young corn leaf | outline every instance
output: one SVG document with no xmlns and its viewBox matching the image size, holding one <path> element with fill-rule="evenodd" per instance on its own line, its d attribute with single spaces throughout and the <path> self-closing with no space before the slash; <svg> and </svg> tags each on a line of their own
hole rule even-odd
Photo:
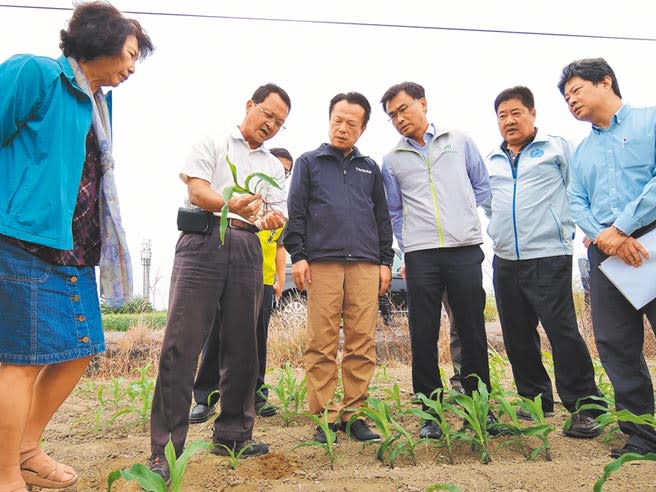
<svg viewBox="0 0 656 492">
<path fill-rule="evenodd" d="M 223 191 L 224 204 L 221 210 L 220 225 L 219 233 L 221 242 L 223 245 L 225 238 L 225 232 L 228 226 L 228 203 L 232 196 L 235 190 L 234 186 L 228 186 Z"/>
<path fill-rule="evenodd" d="M 250 181 L 256 177 L 274 187 L 275 188 L 280 189 L 280 185 L 271 177 L 263 173 L 257 172 L 246 177 L 244 184 L 244 188 L 248 190 L 253 194 L 256 194 L 250 190 Z"/>
<path fill-rule="evenodd" d="M 142 489 L 147 492 L 168 492 L 167 486 L 163 478 L 149 469 L 146 465 L 139 463 L 132 465 L 128 470 L 115 470 L 110 473 L 108 477 L 108 492 L 111 492 L 113 484 L 119 477 L 129 481 L 136 481 Z"/>
<path fill-rule="evenodd" d="M 606 482 L 610 475 L 620 469 L 624 463 L 634 461 L 656 461 L 656 453 L 649 453 L 642 455 L 635 453 L 626 453 L 605 466 L 603 474 L 595 483 L 593 488 L 594 492 L 602 492 L 604 483 Z"/>
<path fill-rule="evenodd" d="M 209 448 L 210 443 L 205 441 L 199 440 L 191 443 L 187 446 L 181 456 L 176 459 L 174 448 L 171 441 L 168 442 L 165 448 L 165 453 L 169 466 L 171 477 L 171 492 L 182 492 L 182 484 L 188 463 L 191 457 L 198 452 Z"/>
<path fill-rule="evenodd" d="M 456 485 L 452 484 L 444 483 L 438 483 L 430 486 L 425 489 L 425 492 L 447 491 L 448 492 L 462 492 L 462 489 Z"/>
</svg>

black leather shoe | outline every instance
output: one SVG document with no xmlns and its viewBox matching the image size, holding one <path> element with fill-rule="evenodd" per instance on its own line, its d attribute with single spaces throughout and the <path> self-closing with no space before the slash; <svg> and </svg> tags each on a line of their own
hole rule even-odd
<svg viewBox="0 0 656 492">
<path fill-rule="evenodd" d="M 572 414 L 571 425 L 568 429 L 564 431 L 564 434 L 569 437 L 582 438 L 593 438 L 598 436 L 602 431 L 600 424 L 592 417 L 586 414 L 580 413 L 576 414 Z"/>
<path fill-rule="evenodd" d="M 216 407 L 216 403 L 210 406 L 203 404 L 198 404 L 193 407 L 190 413 L 189 418 L 189 422 L 192 424 L 202 423 L 207 421 L 215 412 Z"/>
<path fill-rule="evenodd" d="M 528 421 L 532 421 L 534 419 L 533 418 L 530 412 L 520 408 L 516 412 L 517 417 L 520 419 Z M 547 411 L 543 410 L 543 414 L 545 418 L 549 418 L 554 416 L 555 414 L 553 410 L 549 411 Z"/>
<path fill-rule="evenodd" d="M 654 451 L 650 451 L 634 444 L 628 442 L 621 448 L 612 448 L 610 454 L 611 458 L 615 459 L 625 454 L 632 453 L 638 454 L 643 456 L 650 452 L 656 452 Z"/>
<path fill-rule="evenodd" d="M 370 429 L 366 421 L 362 419 L 356 419 L 352 424 L 350 428 L 350 435 L 359 441 L 381 441 L 381 436 Z"/>
<path fill-rule="evenodd" d="M 257 401 L 255 405 L 256 415 L 263 417 L 270 417 L 276 415 L 276 408 L 267 401 Z"/>
<path fill-rule="evenodd" d="M 422 438 L 439 439 L 443 437 L 443 433 L 440 427 L 433 421 L 427 420 L 423 424 L 419 432 L 419 437 Z"/>
<path fill-rule="evenodd" d="M 490 436 L 494 437 L 499 436 L 508 436 L 513 434 L 507 429 L 502 428 L 498 427 L 499 422 L 495 415 L 492 412 L 488 413 L 486 422 L 487 422 L 486 428 Z"/>
<path fill-rule="evenodd" d="M 321 427 L 317 426 L 316 431 L 313 438 L 316 441 L 324 444 L 328 442 L 325 433 Z M 333 432 L 337 433 L 337 431 L 341 429 L 341 422 L 336 422 L 328 425 Z M 334 445 L 337 441 L 337 436 L 335 433 L 335 437 L 333 443 Z"/>
<path fill-rule="evenodd" d="M 170 479 L 170 472 L 168 463 L 164 455 L 152 455 L 149 459 L 147 465 L 150 470 L 158 475 L 163 478 L 166 483 L 168 483 Z"/>
<path fill-rule="evenodd" d="M 244 458 L 267 454 L 269 451 L 268 445 L 264 443 L 258 443 L 254 441 L 248 441 L 226 440 L 214 438 L 212 447 L 210 449 L 211 453 L 220 456 L 229 456 L 230 454 L 227 448 L 229 448 L 236 456 L 244 447 L 245 449 L 240 457 Z"/>
</svg>

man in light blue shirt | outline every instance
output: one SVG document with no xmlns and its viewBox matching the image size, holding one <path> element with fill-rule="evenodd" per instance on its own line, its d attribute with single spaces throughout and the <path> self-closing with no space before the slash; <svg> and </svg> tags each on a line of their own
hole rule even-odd
<svg viewBox="0 0 656 492">
<path fill-rule="evenodd" d="M 647 316 L 652 327 L 656 327 L 656 299 L 637 311 L 597 267 L 609 256 L 617 256 L 630 266 L 639 267 L 650 254 L 637 238 L 656 221 L 656 108 L 633 108 L 623 103 L 615 73 L 603 58 L 575 60 L 564 68 L 558 86 L 574 118 L 592 123 L 591 133 L 580 144 L 573 157 L 568 195 L 572 217 L 591 241 L 589 246 L 591 305 L 596 344 L 601 360 L 614 388 L 617 409 L 626 409 L 637 415 L 654 414 L 654 399 L 652 383 L 643 354 L 643 315 Z M 610 451 L 614 459 L 628 452 L 643 454 L 656 451 L 656 429 L 622 421 L 620 428 L 629 437 L 623 448 Z"/>
</svg>

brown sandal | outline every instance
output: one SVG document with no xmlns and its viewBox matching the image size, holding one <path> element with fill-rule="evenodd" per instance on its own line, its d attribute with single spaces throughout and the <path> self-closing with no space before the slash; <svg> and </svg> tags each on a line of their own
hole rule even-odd
<svg viewBox="0 0 656 492">
<path fill-rule="evenodd" d="M 57 462 L 49 456 L 40 448 L 37 448 L 21 453 L 21 474 L 26 485 L 30 486 L 32 485 L 45 488 L 60 489 L 68 487 L 76 482 L 78 477 L 76 471 L 71 467 Z M 72 478 L 65 479 L 66 475 L 72 475 Z"/>
<path fill-rule="evenodd" d="M 26 484 L 23 480 L 19 480 L 11 483 L 0 486 L 0 492 L 27 492 Z"/>
</svg>

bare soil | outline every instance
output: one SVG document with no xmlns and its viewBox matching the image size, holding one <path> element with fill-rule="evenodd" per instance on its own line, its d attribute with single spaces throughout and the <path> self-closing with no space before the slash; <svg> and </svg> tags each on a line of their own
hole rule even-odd
<svg viewBox="0 0 656 492">
<path fill-rule="evenodd" d="M 580 440 L 564 437 L 561 430 L 568 413 L 558 406 L 556 416 L 547 420 L 557 429 L 551 434 L 552 462 L 546 462 L 543 457 L 528 462 L 508 438 L 494 438 L 491 447 L 492 462 L 486 465 L 480 464 L 477 455 L 469 446 L 462 444 L 456 446 L 455 464 L 449 465 L 443 452 L 434 448 L 419 448 L 416 466 L 402 459 L 391 469 L 375 459 L 375 446 L 364 446 L 339 432 L 336 467 L 332 471 L 328 459 L 320 448 L 308 447 L 291 450 L 295 445 L 312 437 L 313 426 L 307 417 L 295 417 L 288 427 L 284 427 L 280 415 L 267 418 L 258 417 L 255 428 L 255 439 L 269 443 L 271 454 L 241 461 L 237 469 L 233 471 L 224 459 L 213 455 L 196 455 L 190 462 L 183 488 L 185 492 L 218 491 L 245 492 L 286 492 L 299 491 L 372 492 L 387 491 L 420 492 L 433 483 L 449 483 L 457 485 L 464 491 L 490 491 L 519 492 L 548 491 L 557 492 L 590 491 L 609 460 L 609 448 L 624 444 L 621 436 L 608 443 L 606 434 L 591 440 Z M 92 387 L 98 380 L 84 380 L 55 416 L 44 436 L 44 448 L 57 459 L 76 468 L 81 479 L 70 491 L 106 491 L 107 476 L 112 470 L 128 467 L 135 463 L 145 463 L 149 455 L 149 434 L 137 425 L 133 417 L 118 421 L 100 431 L 94 430 L 94 413 L 97 403 Z M 656 490 L 656 462 L 640 462 L 626 465 L 607 482 L 604 491 L 648 492 Z M 410 367 L 399 366 L 386 370 L 391 383 L 398 381 L 407 400 L 411 396 Z M 211 422 L 191 426 L 188 442 L 199 439 L 209 440 L 212 433 Z M 117 491 L 139 491 L 136 483 L 119 480 L 113 488 Z M 409 416 L 404 422 L 405 427 L 418 433 L 419 422 Z"/>
</svg>

